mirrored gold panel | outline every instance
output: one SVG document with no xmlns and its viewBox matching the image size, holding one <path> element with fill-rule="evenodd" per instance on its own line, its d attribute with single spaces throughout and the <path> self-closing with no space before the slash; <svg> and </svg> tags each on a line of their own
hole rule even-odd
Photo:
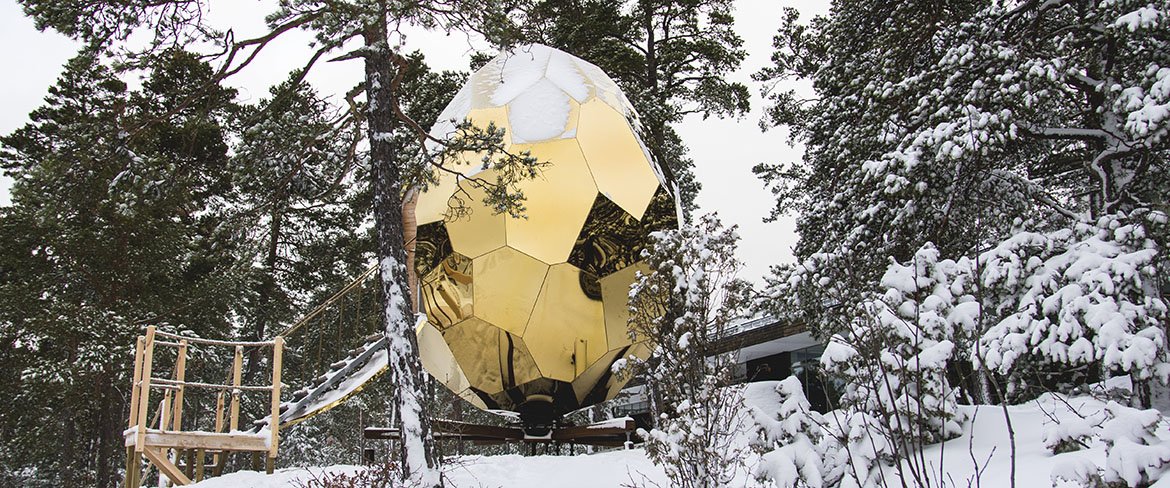
<svg viewBox="0 0 1170 488">
<path fill-rule="evenodd" d="M 639 260 L 642 251 L 648 245 L 650 232 L 677 227 L 677 212 L 671 193 L 660 187 L 656 192 L 641 220 L 634 218 L 603 195 L 598 195 L 567 261 L 592 276 L 604 277 Z"/>
<path fill-rule="evenodd" d="M 495 124 L 496 127 L 504 129 L 504 145 L 510 145 L 512 140 L 512 132 L 508 117 L 508 113 L 506 107 L 501 106 L 497 107 L 485 108 L 471 110 L 466 117 L 469 120 L 477 127 L 485 129 L 491 124 Z M 469 163 L 482 165 L 482 154 L 473 157 L 468 157 Z M 472 172 L 479 171 L 473 169 Z"/>
<path fill-rule="evenodd" d="M 607 380 L 607 389 L 606 398 L 614 398 L 629 381 L 631 378 L 627 375 L 613 374 Z M 617 359 L 633 357 L 644 359 L 649 358 L 652 350 L 651 346 L 643 342 L 639 342 L 630 347 Z"/>
<path fill-rule="evenodd" d="M 442 329 L 450 326 L 471 316 L 473 311 L 472 261 L 457 253 L 451 253 L 428 273 L 421 276 L 420 285 L 424 305 L 429 322 Z"/>
<path fill-rule="evenodd" d="M 568 264 L 558 264 L 550 268 L 523 337 L 529 346 L 540 369 L 546 377 L 568 382 L 575 378 L 578 370 L 577 360 L 589 365 L 608 350 L 604 324 L 602 302 L 586 297 L 579 285 L 579 270 Z M 585 352 L 585 357 L 577 358 L 578 352 Z"/>
<path fill-rule="evenodd" d="M 530 150 L 532 155 L 542 161 L 551 161 L 555 163 L 544 169 L 537 179 L 525 181 L 518 185 L 525 197 L 525 218 L 506 218 L 508 245 L 549 264 L 561 263 L 566 261 L 597 195 L 597 190 L 580 149 L 575 140 L 567 139 L 531 145 L 517 145 L 515 150 Z"/>
<path fill-rule="evenodd" d="M 603 298 L 604 318 L 607 339 L 610 349 L 625 346 L 631 343 L 628 324 L 630 315 L 628 304 L 630 286 L 633 282 L 637 272 L 648 273 L 650 268 L 643 262 L 639 262 L 609 275 L 599 281 Z"/>
<path fill-rule="evenodd" d="M 441 222 L 448 214 L 449 197 L 456 190 L 456 178 L 452 176 L 444 178 L 440 177 L 438 183 L 420 193 L 415 209 L 415 213 L 418 225 L 428 224 L 434 222 Z"/>
<path fill-rule="evenodd" d="M 454 391 L 463 391 L 471 386 L 443 337 L 442 333 L 429 323 L 422 323 L 417 330 L 418 342 L 421 353 L 420 358 L 425 370 L 431 373 L 434 377 Z"/>
<path fill-rule="evenodd" d="M 419 225 L 416 231 L 416 237 L 414 265 L 417 276 L 426 276 L 433 270 L 439 267 L 440 263 L 453 253 L 447 229 L 441 221 L 423 225 Z"/>
<path fill-rule="evenodd" d="M 446 227 L 450 236 L 453 250 L 473 259 L 505 245 L 505 215 L 496 214 L 493 209 L 484 204 L 485 191 L 470 181 L 464 180 L 459 183 L 459 188 L 450 198 L 449 206 L 462 208 L 464 213 L 446 219 Z M 488 170 L 476 175 L 490 182 L 495 182 L 495 174 L 493 170 Z"/>
<path fill-rule="evenodd" d="M 474 406 L 480 409 L 487 409 L 487 406 L 478 395 L 471 388 L 460 391 L 457 395 L 470 403 Z"/>
<path fill-rule="evenodd" d="M 514 334 L 523 335 L 534 305 L 548 270 L 548 265 L 509 247 L 503 247 L 473 260 L 476 284 L 473 295 L 477 317 Z"/>
<path fill-rule="evenodd" d="M 579 403 L 583 405 L 594 403 L 585 399 L 591 393 L 602 398 L 597 402 L 604 401 L 608 389 L 606 383 L 612 374 L 611 367 L 616 359 L 627 349 L 623 347 L 609 351 L 588 366 L 572 383 L 575 394 Z"/>
<path fill-rule="evenodd" d="M 578 127 L 577 138 L 600 192 L 608 197 L 633 217 L 640 219 L 659 184 L 657 177 L 645 156 L 624 116 L 600 100 L 592 100 L 582 105 Z"/>
<path fill-rule="evenodd" d="M 529 351 L 520 338 L 504 331 L 488 323 L 473 317 L 453 326 L 442 332 L 443 336 L 456 360 L 465 374 L 471 387 L 489 394 L 497 393 L 514 386 L 542 377 Z"/>
</svg>

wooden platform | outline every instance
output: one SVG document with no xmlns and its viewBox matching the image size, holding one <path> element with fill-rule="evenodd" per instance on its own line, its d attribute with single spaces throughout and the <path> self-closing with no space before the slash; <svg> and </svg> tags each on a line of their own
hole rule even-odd
<svg viewBox="0 0 1170 488">
<path fill-rule="evenodd" d="M 165 476 L 175 485 L 183 486 L 202 479 L 208 466 L 205 458 L 211 455 L 214 474 L 221 473 L 227 455 L 234 452 L 249 452 L 253 454 L 253 464 L 258 466 L 260 457 L 267 458 L 266 468 L 270 474 L 274 468 L 278 450 L 282 360 L 284 340 L 280 335 L 271 341 L 255 342 L 235 342 L 184 336 L 160 331 L 149 325 L 144 335 L 137 337 L 128 427 L 123 433 L 127 455 L 124 488 L 140 488 L 144 477 L 143 468 L 156 467 L 161 478 Z M 190 344 L 231 348 L 234 352 L 231 369 L 224 384 L 188 381 L 185 373 Z M 217 389 L 214 421 L 214 432 L 196 430 L 184 431 L 184 394 L 188 388 Z M 269 393 L 271 429 L 255 433 L 239 432 L 240 394 L 247 391 Z M 245 347 L 272 349 L 271 385 L 242 385 L 242 367 Z M 156 377 L 154 369 L 156 346 L 175 351 L 174 369 L 171 375 Z M 151 410 L 157 419 L 158 429 L 148 428 Z M 162 395 L 157 404 L 151 401 L 152 390 L 158 390 Z M 188 416 L 188 425 L 200 425 L 196 422 Z M 144 466 L 142 462 L 144 457 L 148 463 Z"/>
<path fill-rule="evenodd" d="M 268 452 L 270 448 L 270 434 L 266 433 L 257 434 L 240 432 L 230 433 L 220 433 L 193 431 L 173 432 L 148 429 L 144 437 L 143 446 L 174 449 L 204 449 L 210 451 L 229 451 Z M 137 445 L 137 437 L 135 429 L 130 429 L 125 434 L 125 447 L 133 447 Z"/>
</svg>

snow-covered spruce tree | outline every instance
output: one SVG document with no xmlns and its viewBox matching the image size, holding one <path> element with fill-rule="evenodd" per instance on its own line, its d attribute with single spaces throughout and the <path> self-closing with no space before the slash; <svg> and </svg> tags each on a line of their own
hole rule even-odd
<svg viewBox="0 0 1170 488">
<path fill-rule="evenodd" d="M 929 245 L 918 251 L 907 264 L 892 262 L 879 282 L 883 293 L 871 292 L 863 303 L 866 313 L 858 318 L 848 331 L 832 335 L 821 360 L 825 372 L 845 382 L 839 409 L 821 418 L 812 415 L 816 428 L 801 428 L 815 437 L 830 437 L 837 445 L 820 449 L 821 457 L 837 457 L 836 448 L 849 450 L 847 460 L 822 458 L 827 474 L 848 464 L 846 477 L 862 486 L 877 480 L 872 473 L 878 460 L 894 463 L 900 477 L 926 487 L 936 482 L 927 461 L 920 457 L 924 445 L 953 438 L 961 433 L 957 397 L 961 394 L 948 377 L 958 369 L 973 338 L 980 305 L 967 291 L 971 278 L 968 261 L 940 260 L 938 251 Z M 779 447 L 771 456 L 783 465 L 794 440 L 791 427 L 788 434 L 770 437 Z M 856 445 L 855 423 L 861 426 L 872 446 Z M 783 474 L 771 474 L 779 482 Z M 781 392 L 782 396 L 791 397 L 790 392 Z"/>
<path fill-rule="evenodd" d="M 1166 427 L 1165 418 L 1155 409 L 1141 410 L 1109 401 L 1101 412 L 1095 412 L 1080 422 L 1073 422 L 1075 428 L 1057 437 L 1098 436 L 1105 446 L 1105 463 L 1100 467 L 1087 458 L 1070 458 L 1057 464 L 1052 473 L 1052 481 L 1064 480 L 1071 481 L 1087 487 L 1113 487 L 1148 488 L 1163 477 L 1170 466 L 1170 443 L 1159 437 L 1155 431 Z"/>
<path fill-rule="evenodd" d="M 1170 370 L 1164 325 L 1168 316 L 1166 302 L 1157 294 L 1156 267 L 1159 247 L 1143 234 L 1145 226 L 1107 215 L 1094 223 L 1078 223 L 1074 228 L 1042 233 L 1021 232 L 980 256 L 979 269 L 986 323 L 991 324 L 972 348 L 972 359 L 1007 378 L 1008 400 L 1030 398 L 1048 388 L 1064 389 L 1052 379 L 1078 384 L 1097 381 L 1115 375 L 1128 374 L 1133 378 L 1141 403 L 1148 404 L 1148 387 L 1151 379 L 1166 384 Z"/>
<path fill-rule="evenodd" d="M 868 413 L 878 418 L 882 434 L 904 455 L 911 455 L 922 445 L 952 438 L 960 433 L 956 394 L 947 377 L 948 368 L 958 352 L 956 343 L 965 344 L 971 336 L 979 306 L 970 295 L 962 296 L 965 275 L 962 265 L 949 260 L 939 260 L 937 250 L 926 246 L 907 264 L 892 263 L 880 282 L 886 293 L 867 301 L 871 319 L 861 318 L 850 331 L 832 336 L 821 360 L 827 372 L 843 378 L 847 384 L 840 402 L 845 408 Z"/>
<path fill-rule="evenodd" d="M 740 390 L 729 386 L 734 372 L 734 359 L 725 354 L 708 356 L 708 352 L 723 335 L 728 325 L 742 313 L 750 286 L 734 277 L 741 264 L 733 258 L 738 238 L 734 227 L 724 228 L 715 215 L 705 215 L 695 225 L 676 230 L 651 233 L 651 245 L 644 251 L 650 270 L 632 285 L 630 294 L 631 336 L 636 341 L 648 341 L 655 346 L 648 360 L 623 360 L 615 369 L 631 368 L 643 374 L 651 393 L 655 428 L 638 432 L 646 441 L 646 450 L 651 459 L 665 470 L 673 485 L 684 487 L 723 487 L 742 467 L 743 447 L 735 445 L 735 438 L 742 401 Z"/>
<path fill-rule="evenodd" d="M 821 333 L 840 333 L 870 312 L 857 298 L 878 287 L 887 258 L 905 261 L 927 242 L 933 242 L 943 257 L 988 263 L 977 254 L 1030 234 L 1078 233 L 1085 224 L 1108 232 L 1117 229 L 1136 238 L 1115 237 L 1117 246 L 1081 284 L 1081 301 L 1063 302 L 1055 284 L 982 278 L 977 295 L 990 298 L 981 327 L 993 327 L 1027 298 L 1026 288 L 1037 286 L 1052 290 L 1013 338 L 1045 336 L 1049 324 L 1054 332 L 1085 330 L 1086 313 L 1074 311 L 1092 299 L 1093 280 L 1110 277 L 1097 295 L 1117 295 L 1113 284 L 1133 282 L 1125 256 L 1142 256 L 1147 270 L 1165 266 L 1167 192 L 1170 149 L 1166 137 L 1170 124 L 1170 16 L 1164 3 L 1133 0 L 964 3 L 885 2 L 880 4 L 839 0 L 830 16 L 802 26 L 791 17 L 777 38 L 776 66 L 761 77 L 811 76 L 818 97 L 806 102 L 789 93 L 776 96 L 772 122 L 787 124 L 808 147 L 804 165 L 759 168 L 780 196 L 778 210 L 801 210 L 799 264 L 775 279 L 776 306 L 797 312 Z M 1126 334 L 1153 334 L 1146 324 L 1164 321 L 1162 291 L 1154 279 L 1142 279 L 1120 291 L 1135 308 L 1127 320 Z M 1106 360 L 1108 334 L 1092 354 L 1093 362 L 1105 375 L 1128 371 Z M 1004 275 L 1030 277 L 1036 261 L 1014 261 Z M 1042 355 L 1035 344 L 1020 343 L 1015 354 Z M 1065 275 L 1048 274 L 1063 286 L 1078 281 Z M 1031 368 L 1027 361 L 1016 361 L 1011 368 Z"/>
<path fill-rule="evenodd" d="M 774 404 L 778 406 L 775 411 L 765 411 L 756 405 L 750 412 L 758 434 L 752 445 L 761 453 L 761 462 L 756 468 L 755 476 L 762 482 L 771 482 L 778 488 L 820 488 L 824 487 L 865 488 L 886 486 L 883 467 L 888 460 L 893 459 L 893 449 L 881 432 L 877 419 L 863 412 L 841 409 L 822 414 L 811 410 L 802 385 L 796 377 L 790 377 L 776 384 Z"/>
</svg>

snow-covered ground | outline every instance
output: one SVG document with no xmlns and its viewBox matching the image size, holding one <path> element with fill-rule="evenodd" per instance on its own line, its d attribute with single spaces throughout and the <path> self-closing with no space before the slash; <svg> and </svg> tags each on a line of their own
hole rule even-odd
<svg viewBox="0 0 1170 488">
<path fill-rule="evenodd" d="M 1053 479 L 1053 473 L 1082 466 L 1103 466 L 1106 462 L 1104 444 L 1098 439 L 1088 440 L 1089 449 L 1053 455 L 1045 446 L 1045 433 L 1052 431 L 1056 421 L 1072 426 L 1081 416 L 1094 417 L 1105 408 L 1106 402 L 1087 397 L 1067 398 L 1046 395 L 1040 399 L 1023 405 L 1008 407 L 1007 413 L 1015 432 L 1015 450 L 1011 443 L 1004 410 L 997 406 L 960 406 L 967 418 L 962 436 L 942 444 L 930 446 L 923 450 L 919 463 L 929 468 L 932 486 L 959 487 L 1071 487 L 1077 484 Z M 655 466 L 641 449 L 574 456 L 475 456 L 460 458 L 443 468 L 452 487 L 616 487 L 625 485 L 670 486 L 662 470 Z M 193 485 L 201 488 L 290 488 L 327 473 L 353 473 L 362 468 L 353 466 L 332 466 L 319 468 L 281 470 L 271 476 L 253 472 L 238 472 Z M 777 382 L 761 382 L 748 385 L 744 395 L 746 405 L 775 411 L 773 390 Z M 748 473 L 754 471 L 758 458 L 753 455 L 735 486 L 758 486 Z M 887 486 L 903 486 L 895 469 L 887 467 Z M 1157 431 L 1162 440 L 1170 440 L 1170 425 L 1163 420 Z M 1153 487 L 1170 488 L 1170 477 L 1154 483 Z M 1011 482 L 1014 463 L 1015 483 Z"/>
<path fill-rule="evenodd" d="M 526 488 L 547 487 L 577 488 L 616 487 L 630 484 L 634 480 L 642 481 L 644 476 L 662 486 L 668 486 L 662 470 L 653 465 L 640 448 L 628 451 L 614 451 L 590 455 L 568 456 L 536 456 L 530 457 L 514 455 L 483 457 L 477 456 L 462 458 L 444 467 L 445 475 L 449 482 L 447 486 L 484 488 L 505 487 Z M 192 485 L 203 488 L 290 488 L 311 479 L 331 473 L 351 474 L 362 468 L 354 466 L 331 466 L 322 468 L 292 469 L 280 470 L 272 475 L 249 471 L 233 473 Z"/>
</svg>

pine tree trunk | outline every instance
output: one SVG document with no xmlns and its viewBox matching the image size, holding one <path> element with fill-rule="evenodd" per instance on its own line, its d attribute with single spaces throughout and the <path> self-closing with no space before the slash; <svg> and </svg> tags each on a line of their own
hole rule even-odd
<svg viewBox="0 0 1170 488">
<path fill-rule="evenodd" d="M 394 127 L 392 82 L 395 70 L 387 44 L 387 34 L 384 24 L 367 26 L 364 39 L 367 52 L 365 56 L 365 76 L 368 105 L 366 114 L 370 147 L 371 183 L 374 194 L 374 214 L 378 243 L 378 255 L 385 301 L 385 332 L 389 338 L 389 367 L 396 389 L 394 401 L 399 413 L 397 422 L 402 436 L 401 449 L 402 470 L 404 478 L 416 481 L 418 487 L 440 486 L 432 455 L 429 420 L 423 412 L 422 370 L 417 351 L 418 347 L 413 328 L 413 315 L 407 295 L 409 284 L 404 264 L 406 260 L 403 232 L 402 211 L 403 181 L 391 137 Z"/>
</svg>

